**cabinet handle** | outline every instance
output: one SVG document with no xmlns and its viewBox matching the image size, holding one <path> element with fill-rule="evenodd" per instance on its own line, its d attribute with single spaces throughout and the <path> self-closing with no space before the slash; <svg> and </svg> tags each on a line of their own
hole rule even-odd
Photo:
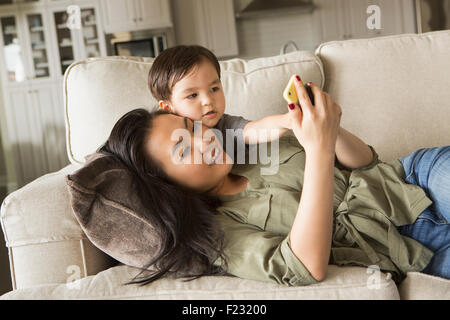
<svg viewBox="0 0 450 320">
<path fill-rule="evenodd" d="M 135 2 L 135 3 L 137 10 L 138 17 L 137 19 L 138 21 L 142 21 L 141 12 L 141 8 L 139 4 L 140 3 Z"/>
</svg>

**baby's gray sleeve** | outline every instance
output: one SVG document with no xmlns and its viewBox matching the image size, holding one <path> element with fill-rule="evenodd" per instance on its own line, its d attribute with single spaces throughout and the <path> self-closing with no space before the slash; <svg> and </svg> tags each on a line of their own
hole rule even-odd
<svg viewBox="0 0 450 320">
<path fill-rule="evenodd" d="M 222 118 L 220 120 L 217 125 L 217 128 L 222 131 L 226 129 L 241 129 L 243 130 L 246 124 L 250 121 L 240 116 L 234 116 L 226 114 L 223 114 Z"/>
<path fill-rule="evenodd" d="M 246 124 L 250 121 L 240 116 L 233 116 L 226 114 L 224 114 L 214 128 L 221 131 L 221 137 L 219 137 L 220 142 L 227 153 L 232 157 L 233 162 L 235 158 L 236 160 L 237 152 L 241 145 L 245 148 L 247 148 L 243 136 L 243 130 Z M 229 137 L 233 137 L 231 145 L 227 141 L 227 129 L 229 129 L 232 135 Z"/>
</svg>

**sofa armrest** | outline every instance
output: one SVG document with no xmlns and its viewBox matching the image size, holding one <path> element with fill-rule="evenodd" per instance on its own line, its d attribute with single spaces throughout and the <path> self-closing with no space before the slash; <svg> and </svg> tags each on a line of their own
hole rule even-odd
<svg viewBox="0 0 450 320">
<path fill-rule="evenodd" d="M 71 164 L 56 172 L 47 174 L 39 178 L 10 194 L 4 199 L 1 209 L 1 222 L 6 244 L 8 248 L 13 289 L 23 288 L 43 284 L 64 283 L 95 274 L 110 267 L 117 262 L 95 247 L 86 237 L 72 213 L 70 202 L 70 196 L 66 187 L 64 177 L 81 166 Z"/>
</svg>

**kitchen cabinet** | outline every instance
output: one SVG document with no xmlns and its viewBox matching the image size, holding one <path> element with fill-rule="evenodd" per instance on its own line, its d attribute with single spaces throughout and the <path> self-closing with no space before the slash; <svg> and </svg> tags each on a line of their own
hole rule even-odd
<svg viewBox="0 0 450 320">
<path fill-rule="evenodd" d="M 218 0 L 212 1 L 206 0 L 202 0 L 203 8 L 202 12 L 203 16 L 201 20 L 204 24 L 202 28 L 204 32 L 205 46 L 211 49 L 218 57 L 233 56 L 238 54 L 238 50 L 233 3 L 231 0 Z"/>
<path fill-rule="evenodd" d="M 177 44 L 182 44 L 187 45 L 196 44 L 201 45 L 209 49 L 219 58 L 229 57 L 238 55 L 238 46 L 235 21 L 234 9 L 232 0 L 174 0 L 174 16 L 177 22 L 175 29 Z"/>
<path fill-rule="evenodd" d="M 69 163 L 66 153 L 65 144 L 65 130 L 62 104 L 57 92 L 60 87 L 53 80 L 45 83 L 33 84 L 28 82 L 21 86 L 10 87 L 4 98 L 8 106 L 5 111 L 9 141 L 9 146 L 15 161 L 15 173 L 17 188 L 49 172 L 57 171 Z"/>
<path fill-rule="evenodd" d="M 15 167 L 7 170 L 14 170 L 14 175 L 17 181 L 11 183 L 17 188 L 49 172 L 57 171 L 69 163 L 66 152 L 63 92 L 63 75 L 68 66 L 73 62 L 91 57 L 106 56 L 106 49 L 104 35 L 101 29 L 101 19 L 98 1 L 76 0 L 47 0 L 39 1 L 16 2 L 0 6 L 0 71 L 3 101 L 1 114 L 7 119 L 2 119 L 1 129 L 9 139 L 4 139 L 4 149 L 9 151 Z M 69 16 L 66 8 L 69 3 L 79 5 L 81 22 L 79 28 L 69 28 L 67 24 Z"/>
<path fill-rule="evenodd" d="M 57 6 L 49 9 L 50 13 L 51 28 L 54 39 L 55 46 L 54 50 L 57 54 L 57 72 L 58 78 L 62 76 L 69 65 L 75 61 L 82 60 L 92 57 L 106 56 L 106 48 L 104 36 L 101 27 L 101 23 L 99 6 L 94 4 L 80 4 L 76 4 L 80 7 L 81 23 L 80 28 L 69 28 L 68 23 L 69 15 L 66 10 L 67 6 Z"/>
<path fill-rule="evenodd" d="M 166 28 L 172 26 L 169 0 L 102 0 L 102 6 L 104 13 L 104 23 L 103 28 L 106 33 L 127 32 L 148 29 Z"/>
<path fill-rule="evenodd" d="M 4 72 L 2 72 L 2 83 L 7 84 L 19 83 L 31 79 L 42 79 L 49 78 L 53 69 L 50 63 L 52 55 L 51 48 L 51 37 L 48 27 L 48 16 L 46 12 L 39 9 L 35 9 L 31 11 L 20 11 L 16 9 L 4 11 L 0 14 L 0 24 L 1 34 L 0 53 Z"/>
<path fill-rule="evenodd" d="M 25 5 L 32 4 L 38 6 L 44 6 L 48 0 L 1 0 L 0 3 L 0 10 L 7 9 L 12 7 L 16 7 L 20 5 Z"/>
<path fill-rule="evenodd" d="M 416 29 L 414 17 L 414 7 L 413 0 L 313 0 L 317 7 L 314 13 L 314 18 L 318 32 L 318 43 L 334 40 L 341 40 L 374 37 L 405 33 L 415 33 Z M 367 13 L 367 8 L 371 5 L 378 5 L 379 9 L 381 29 L 369 29 L 367 26 L 367 20 L 374 12 Z"/>
</svg>

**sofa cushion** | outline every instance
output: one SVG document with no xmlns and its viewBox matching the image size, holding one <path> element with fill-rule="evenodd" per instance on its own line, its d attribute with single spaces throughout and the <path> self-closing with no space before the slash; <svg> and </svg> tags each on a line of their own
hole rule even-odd
<svg viewBox="0 0 450 320">
<path fill-rule="evenodd" d="M 417 272 L 408 272 L 406 277 L 404 281 L 400 283 L 399 290 L 400 296 L 402 300 L 450 300 L 450 280 L 426 274 Z"/>
<path fill-rule="evenodd" d="M 121 265 L 104 271 L 92 276 L 65 284 L 44 286 L 26 289 L 15 290 L 0 297 L 2 299 L 114 299 L 148 299 L 155 300 L 160 299 L 169 300 L 173 299 L 184 300 L 190 299 L 207 300 L 214 300 L 219 299 L 228 300 L 267 299 L 271 300 L 282 299 L 340 299 L 344 300 L 351 299 L 374 299 L 399 300 L 398 289 L 392 279 L 381 273 L 373 278 L 374 274 L 366 272 L 366 268 L 329 266 L 327 277 L 322 283 L 300 287 L 289 287 L 277 284 L 245 279 L 229 276 L 208 276 L 187 282 L 166 278 L 161 279 L 144 286 L 132 285 L 122 286 L 140 271 L 134 268 Z"/>
<path fill-rule="evenodd" d="M 316 51 L 323 64 L 326 82 L 324 88 L 342 108 L 341 126 L 357 135 L 367 143 L 374 146 L 383 161 L 389 161 L 401 156 L 405 156 L 418 148 L 440 146 L 449 144 L 450 131 L 449 127 L 450 119 L 449 105 L 450 97 L 450 61 L 449 57 L 450 39 L 450 30 L 419 34 L 406 34 L 367 39 L 359 39 L 344 41 L 333 41 L 321 44 Z"/>
<path fill-rule="evenodd" d="M 152 96 L 147 86 L 147 77 L 153 58 L 125 57 L 103 57 L 101 58 L 92 58 L 72 64 L 65 72 L 64 83 L 67 146 L 69 158 L 72 163 L 84 163 L 84 157 L 94 152 L 107 138 L 114 124 L 122 115 L 131 110 L 140 107 L 151 110 L 157 107 L 157 103 Z M 324 81 L 320 60 L 312 53 L 305 51 L 299 51 L 287 54 L 250 60 L 232 59 L 220 62 L 221 68 L 221 78 L 226 98 L 226 114 L 239 115 L 251 120 L 258 119 L 268 115 L 288 112 L 287 105 L 282 96 L 283 90 L 292 74 L 296 73 L 301 75 L 304 81 L 311 81 L 322 86 Z"/>
<path fill-rule="evenodd" d="M 154 256 L 159 244 L 156 232 L 150 220 L 145 206 L 142 202 L 139 188 L 137 184 L 137 177 L 128 169 L 112 156 L 98 153 L 94 153 L 86 158 L 87 161 L 84 166 L 66 177 L 73 212 L 82 229 L 95 246 L 115 259 L 127 265 L 138 267 L 142 267 Z"/>
</svg>

